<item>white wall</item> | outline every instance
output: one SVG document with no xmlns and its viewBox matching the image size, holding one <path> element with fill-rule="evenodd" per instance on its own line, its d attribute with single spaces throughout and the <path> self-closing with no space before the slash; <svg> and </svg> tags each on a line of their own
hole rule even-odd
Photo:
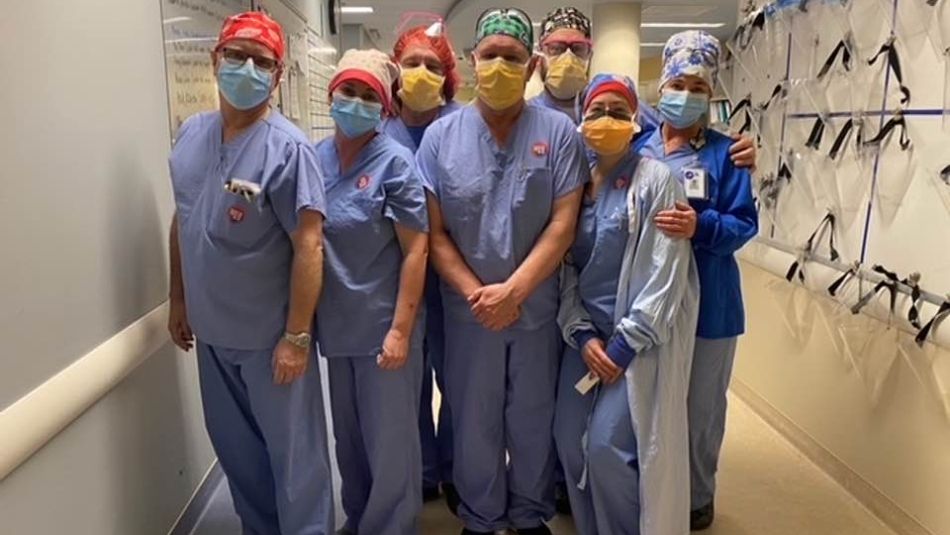
<svg viewBox="0 0 950 535">
<path fill-rule="evenodd" d="M 9 3 L 0 22 L 0 66 L 5 74 L 0 97 L 0 162 L 0 220 L 0 239 L 5 251 L 0 267 L 0 338 L 4 350 L 0 361 L 0 410 L 159 305 L 167 294 L 166 234 L 173 208 L 166 163 L 169 139 L 160 2 L 35 0 Z M 113 391 L 0 484 L 0 517 L 4 533 L 146 534 L 166 533 L 213 460 L 203 429 L 194 361 L 165 345 Z"/>
<path fill-rule="evenodd" d="M 744 261 L 743 281 L 748 317 L 748 333 L 741 339 L 732 388 L 752 394 L 752 406 L 782 415 L 778 426 L 790 425 L 791 438 L 875 512 L 909 533 L 950 534 L 950 511 L 947 507 L 950 467 L 950 351 L 928 343 L 923 351 L 912 350 L 904 358 L 897 343 L 879 343 L 877 348 L 870 348 L 861 356 L 874 359 L 889 352 L 893 357 L 891 369 L 882 375 L 861 364 L 854 366 L 837 348 L 825 325 L 825 316 L 834 329 L 852 320 L 827 316 L 833 308 L 830 300 L 803 289 L 795 290 L 794 307 L 788 303 L 790 287 L 782 277 Z M 885 377 L 877 397 L 872 394 L 867 379 Z M 899 343 L 906 348 L 914 348 L 909 335 L 903 335 Z M 871 327 L 879 332 L 885 331 L 885 324 L 872 319 Z M 817 277 L 822 269 L 812 267 L 810 274 Z M 781 264 L 791 263 L 791 257 L 782 257 Z M 785 323 L 800 327 L 793 333 Z M 821 273 L 826 280 L 831 273 Z"/>
<path fill-rule="evenodd" d="M 929 343 L 919 350 L 908 333 L 901 333 L 863 314 L 853 316 L 828 298 L 825 289 L 840 274 L 809 262 L 806 267 L 809 291 L 782 278 L 794 258 L 775 249 L 754 245 L 744 252 L 743 278 L 748 315 L 748 333 L 741 341 L 734 379 L 734 388 L 862 501 L 902 533 L 950 535 L 950 511 L 947 506 L 950 472 L 950 325 L 946 321 L 934 337 L 940 345 Z M 942 205 L 929 168 L 945 160 L 949 132 L 941 130 L 938 118 L 920 115 L 908 119 L 917 171 L 905 165 L 895 137 L 881 153 L 877 183 L 857 162 L 851 142 L 838 167 L 817 164 L 846 118 L 832 120 L 819 154 L 804 147 L 813 119 L 797 119 L 786 112 L 814 112 L 827 101 L 828 111 L 845 112 L 860 108 L 859 100 L 868 100 L 868 109 L 892 111 L 898 107 L 894 76 L 890 78 L 888 99 L 880 66 L 868 67 L 867 61 L 885 40 L 890 20 L 898 26 L 898 45 L 906 83 L 914 90 L 910 110 L 941 108 L 943 81 L 932 74 L 944 70 L 923 34 L 909 35 L 903 28 L 924 29 L 924 24 L 908 24 L 926 4 L 905 0 L 854 0 L 850 17 L 837 18 L 826 2 L 813 2 L 807 15 L 791 9 L 783 24 L 769 23 L 757 42 L 759 56 L 740 55 L 760 81 L 736 68 L 735 97 L 742 98 L 751 89 L 754 103 L 765 102 L 776 82 L 785 76 L 787 59 L 790 79 L 810 80 L 848 27 L 865 40 L 857 55 L 853 79 L 834 71 L 826 86 L 793 84 L 787 110 L 774 105 L 766 117 L 759 167 L 760 174 L 777 171 L 778 157 L 790 150 L 805 156 L 792 162 L 794 178 L 780 194 L 777 211 L 761 219 L 762 236 L 769 236 L 774 221 L 774 240 L 799 248 L 831 206 L 838 217 L 837 248 L 845 265 L 860 259 L 866 269 L 878 263 L 905 276 L 915 271 L 924 275 L 920 286 L 939 295 L 950 290 L 950 257 L 945 246 L 950 240 L 950 204 Z M 888 214 L 887 189 L 908 179 L 910 186 L 895 214 Z M 898 300 L 894 324 L 907 328 L 908 298 Z M 804 191 L 809 183 L 837 193 L 817 201 Z M 886 294 L 864 310 L 886 318 Z M 840 300 L 853 304 L 858 298 L 852 287 Z M 927 321 L 936 307 L 927 304 L 921 316 Z M 874 116 L 869 132 L 877 133 L 881 119 Z M 824 239 L 817 254 L 828 257 Z M 950 20 L 950 12 L 941 11 L 943 20 Z"/>
</svg>

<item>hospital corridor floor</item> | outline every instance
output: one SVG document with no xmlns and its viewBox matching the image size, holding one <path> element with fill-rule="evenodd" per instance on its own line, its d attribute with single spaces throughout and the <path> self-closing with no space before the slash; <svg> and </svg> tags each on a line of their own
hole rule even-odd
<svg viewBox="0 0 950 535">
<path fill-rule="evenodd" d="M 835 482 L 803 456 L 734 395 L 730 395 L 728 426 L 720 469 L 716 521 L 712 528 L 701 533 L 711 535 L 890 535 L 894 534 Z M 224 481 L 215 490 L 213 499 L 203 512 L 192 535 L 234 535 L 240 533 L 240 526 Z M 448 511 L 443 500 L 427 503 L 421 516 L 420 531 L 422 535 L 454 535 L 460 532 L 462 526 Z M 569 517 L 558 516 L 550 524 L 554 535 L 573 535 L 575 531 Z M 337 515 L 339 525 L 342 513 L 338 510 Z"/>
</svg>

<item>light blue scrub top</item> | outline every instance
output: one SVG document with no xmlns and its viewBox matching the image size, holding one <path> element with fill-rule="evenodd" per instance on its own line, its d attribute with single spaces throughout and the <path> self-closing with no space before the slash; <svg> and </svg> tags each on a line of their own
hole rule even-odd
<svg viewBox="0 0 950 535">
<path fill-rule="evenodd" d="M 222 119 L 219 111 L 193 115 L 181 127 L 170 157 L 170 167 L 179 224 L 179 243 L 187 309 L 190 325 L 199 340 L 210 345 L 239 350 L 271 349 L 285 330 L 293 252 L 290 234 L 297 228 L 299 210 L 325 211 L 324 191 L 313 149 L 302 132 L 274 109 L 269 116 L 250 127 L 228 143 L 222 143 Z M 259 185 L 261 194 L 251 201 L 225 190 L 225 181 L 238 179 Z"/>
<path fill-rule="evenodd" d="M 386 134 L 415 153 L 418 149 L 418 145 L 411 134 L 408 128 L 399 116 L 385 119 L 379 129 L 379 131 Z M 453 101 L 442 106 L 436 119 L 444 117 L 461 109 L 463 106 Z"/>
<path fill-rule="evenodd" d="M 585 196 L 578 222 L 576 238 L 571 251 L 574 264 L 582 274 L 579 278 L 578 289 L 583 304 L 596 328 L 601 339 L 608 340 L 615 330 L 615 312 L 618 282 L 628 237 L 628 222 L 629 218 L 627 204 L 628 188 L 639 158 L 633 155 L 627 155 L 606 178 L 594 201 Z"/>
<path fill-rule="evenodd" d="M 566 114 L 576 125 L 580 122 L 579 111 L 580 104 L 572 101 L 569 105 L 563 105 L 553 99 L 547 91 L 543 91 L 528 101 L 528 105 L 545 108 Z"/>
<path fill-rule="evenodd" d="M 429 129 L 417 154 L 419 169 L 426 187 L 440 202 L 445 227 L 469 267 L 483 284 L 504 283 L 526 258 L 549 222 L 555 200 L 574 191 L 589 181 L 589 169 L 583 146 L 573 124 L 564 114 L 526 105 L 504 148 L 498 146 L 476 106 L 467 106 L 458 112 L 436 121 Z M 558 292 L 557 277 L 552 273 L 523 304 L 521 317 L 514 327 L 532 329 L 554 321 L 557 312 Z M 443 300 L 448 321 L 476 322 L 464 297 L 443 282 Z"/>
<path fill-rule="evenodd" d="M 416 231 L 428 232 L 428 223 L 425 191 L 417 173 L 412 153 L 388 136 L 379 133 L 362 149 L 356 162 L 345 174 L 341 175 L 339 157 L 332 136 L 315 145 L 324 181 L 328 203 L 324 242 L 325 264 L 323 288 L 317 315 L 317 333 L 321 354 L 327 357 L 376 356 L 393 321 L 398 293 L 403 256 L 394 225 L 399 224 Z"/>
</svg>

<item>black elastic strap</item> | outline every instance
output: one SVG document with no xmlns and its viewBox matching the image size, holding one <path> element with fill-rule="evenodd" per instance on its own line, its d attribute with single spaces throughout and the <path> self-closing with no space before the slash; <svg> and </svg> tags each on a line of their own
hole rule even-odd
<svg viewBox="0 0 950 535">
<path fill-rule="evenodd" d="M 854 119 L 850 118 L 846 123 L 835 139 L 829 152 L 829 156 L 832 160 L 836 159 L 849 135 L 852 131 L 854 126 Z"/>
<path fill-rule="evenodd" d="M 804 268 L 803 263 L 814 250 L 814 243 L 816 239 L 823 231 L 826 227 L 830 228 L 829 248 L 832 261 L 838 261 L 839 254 L 835 246 L 835 231 L 836 219 L 833 213 L 829 212 L 818 225 L 808 239 L 805 244 L 802 257 L 793 262 L 786 274 L 786 280 L 791 281 L 797 272 L 800 281 L 804 283 Z"/>
<path fill-rule="evenodd" d="M 751 130 L 752 120 L 750 110 L 752 105 L 751 98 L 751 94 L 749 94 L 736 105 L 731 112 L 726 122 L 730 124 L 734 117 L 736 117 L 739 112 L 743 110 L 745 111 L 745 120 L 743 125 L 738 132 L 741 134 Z"/>
<path fill-rule="evenodd" d="M 742 110 L 751 107 L 751 95 L 749 95 L 737 103 L 735 107 L 732 110 L 726 122 L 731 122 L 734 117 Z"/>
<path fill-rule="evenodd" d="M 897 126 L 901 126 L 900 146 L 902 150 L 907 150 L 911 146 L 911 141 L 907 133 L 907 129 L 906 120 L 902 113 L 898 112 L 888 121 L 874 137 L 864 142 L 865 145 L 871 145 L 880 144 L 892 131 Z"/>
<path fill-rule="evenodd" d="M 741 26 L 737 29 L 736 40 L 742 49 L 747 48 L 751 42 L 754 35 L 755 30 L 763 30 L 766 20 L 766 15 L 764 10 L 760 10 L 750 24 Z M 743 42 L 743 37 L 745 38 Z"/>
<path fill-rule="evenodd" d="M 886 285 L 890 292 L 890 312 L 893 313 L 896 308 L 896 303 L 898 286 L 897 286 L 900 280 L 896 272 L 890 271 L 880 265 L 874 265 L 871 270 L 885 277 Z"/>
<path fill-rule="evenodd" d="M 840 53 L 842 58 L 842 63 L 846 71 L 851 71 L 852 67 L 852 58 L 850 50 L 846 41 L 841 39 L 825 62 L 817 75 L 817 79 L 821 80 L 828 73 L 835 62 Z"/>
<path fill-rule="evenodd" d="M 887 55 L 889 64 L 895 75 L 900 85 L 900 89 L 902 93 L 901 104 L 905 105 L 910 102 L 911 95 L 910 90 L 904 85 L 900 60 L 896 50 L 894 37 L 892 35 L 888 40 L 880 49 L 877 54 L 868 61 L 868 65 L 873 65 L 877 59 L 885 54 Z"/>
<path fill-rule="evenodd" d="M 781 188 L 780 186 L 781 182 L 776 179 L 775 175 L 770 173 L 766 175 L 762 178 L 761 185 L 759 189 L 760 194 L 759 196 L 763 205 L 767 208 L 772 208 L 777 201 Z"/>
<path fill-rule="evenodd" d="M 898 279 L 896 274 L 876 265 L 873 268 L 874 271 L 885 275 L 885 279 L 881 281 L 869 292 L 860 298 L 860 300 L 851 308 L 851 312 L 855 314 L 859 313 L 870 301 L 875 296 L 882 290 L 886 288 L 890 293 L 890 310 L 893 312 L 896 306 L 897 289 Z"/>
<path fill-rule="evenodd" d="M 791 282 L 797 272 L 799 280 L 803 283 L 805 282 L 804 275 L 804 270 L 800 268 L 806 259 L 803 256 L 801 259 L 797 259 L 792 263 L 787 272 L 785 277 L 788 282 Z"/>
<path fill-rule="evenodd" d="M 830 229 L 829 238 L 829 245 L 830 257 L 832 261 L 837 261 L 840 257 L 840 256 L 835 246 L 836 218 L 834 214 L 829 212 L 822 220 L 817 227 L 806 243 L 806 251 L 812 252 L 815 240 L 826 226 Z"/>
<path fill-rule="evenodd" d="M 739 134 L 743 134 L 750 131 L 752 126 L 752 117 L 751 112 L 747 109 L 745 112 L 745 120 L 742 127 L 739 130 Z"/>
<path fill-rule="evenodd" d="M 836 296 L 838 292 L 845 283 L 857 274 L 857 266 L 856 266 L 849 269 L 829 286 L 827 290 L 831 296 Z"/>
<path fill-rule="evenodd" d="M 937 312 L 931 320 L 927 322 L 919 332 L 915 339 L 917 344 L 922 347 L 929 335 L 931 331 L 939 326 L 939 325 L 950 313 L 950 299 L 941 304 Z"/>
<path fill-rule="evenodd" d="M 908 320 L 912 326 L 918 329 L 921 328 L 919 312 L 919 305 L 922 292 L 919 283 L 918 276 L 912 275 L 900 281 L 905 285 L 911 287 L 911 304 L 908 313 Z"/>
<path fill-rule="evenodd" d="M 792 173 L 789 167 L 786 162 L 782 161 L 777 177 L 781 179 L 785 179 L 788 182 L 790 182 L 792 178 Z"/>
<path fill-rule="evenodd" d="M 825 128 L 825 120 L 821 117 L 817 117 L 807 140 L 805 146 L 819 151 Z"/>
<path fill-rule="evenodd" d="M 784 89 L 786 84 L 780 82 L 774 87 L 773 91 L 768 100 L 760 105 L 759 109 L 763 111 L 767 110 L 775 100 L 776 98 L 785 93 Z"/>
</svg>

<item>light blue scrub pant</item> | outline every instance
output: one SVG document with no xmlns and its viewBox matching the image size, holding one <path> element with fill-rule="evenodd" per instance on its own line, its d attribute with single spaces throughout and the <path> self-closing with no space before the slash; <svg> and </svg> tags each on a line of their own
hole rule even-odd
<svg viewBox="0 0 950 535">
<path fill-rule="evenodd" d="M 417 519 L 422 507 L 421 484 L 421 455 L 417 425 L 423 360 L 420 342 L 412 345 L 406 364 L 398 370 L 384 370 L 377 365 L 377 356 L 327 358 L 337 459 L 342 481 L 341 495 L 347 530 L 358 535 L 405 535 L 418 533 Z"/>
<path fill-rule="evenodd" d="M 419 424 L 423 464 L 423 488 L 435 488 L 441 483 L 452 483 L 452 454 L 453 442 L 450 405 L 445 393 L 444 376 L 444 361 L 445 347 L 444 320 L 439 279 L 430 266 L 426 281 L 426 314 L 422 392 L 419 415 Z M 432 406 L 433 392 L 433 371 L 440 392 L 444 394 L 441 399 L 437 422 L 433 422 Z"/>
<path fill-rule="evenodd" d="M 691 509 L 696 510 L 712 502 L 715 494 L 717 466 L 724 434 L 727 405 L 727 391 L 731 377 L 738 338 L 708 339 L 697 337 L 695 345 L 688 397 L 688 408 L 691 484 Z"/>
<path fill-rule="evenodd" d="M 560 374 L 555 422 L 555 438 L 560 459 L 563 467 L 575 525 L 579 535 L 638 535 L 640 518 L 639 473 L 637 443 L 632 424 L 625 376 L 610 385 L 599 385 L 582 397 L 573 387 L 589 371 L 576 349 L 566 346 Z"/>
<path fill-rule="evenodd" d="M 244 535 L 326 535 L 334 533 L 331 474 L 327 444 L 326 427 L 318 364 L 314 354 L 304 375 L 289 385 L 275 385 L 273 381 L 272 351 L 242 351 L 210 346 L 199 341 L 197 347 L 200 383 L 206 427 L 222 468 L 227 477 L 236 511 L 241 519 Z"/>
<path fill-rule="evenodd" d="M 552 436 L 558 356 L 557 352 L 559 332 L 553 322 L 535 330 L 510 329 L 493 333 L 474 323 L 446 321 L 446 386 L 452 409 L 453 426 L 456 431 L 453 480 L 462 502 L 458 512 L 468 530 L 487 532 L 509 528 L 524 529 L 537 527 L 554 515 L 553 481 L 555 458 Z"/>
</svg>

